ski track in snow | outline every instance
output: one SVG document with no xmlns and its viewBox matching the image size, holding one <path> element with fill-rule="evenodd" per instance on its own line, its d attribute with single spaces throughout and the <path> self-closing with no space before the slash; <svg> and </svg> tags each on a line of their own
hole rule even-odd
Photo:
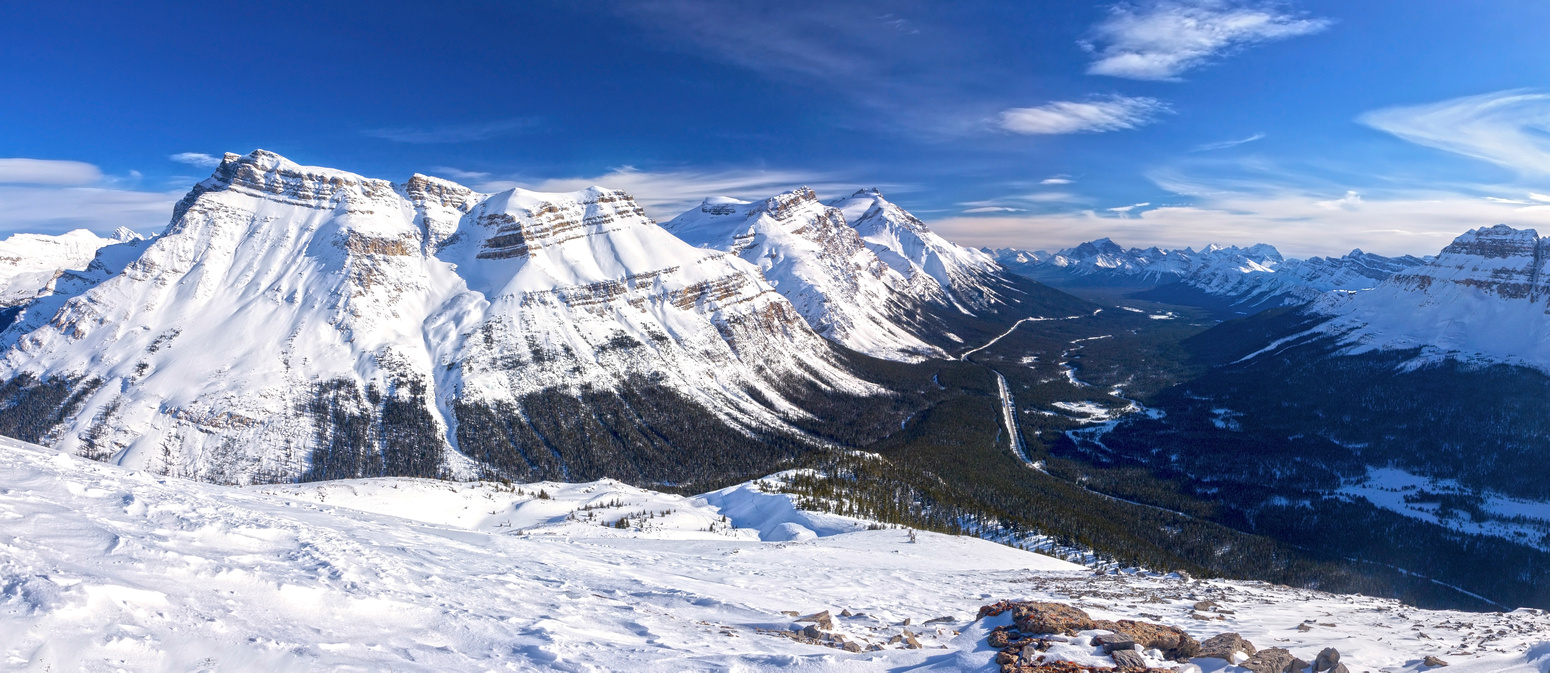
<svg viewBox="0 0 1550 673">
<path fill-rule="evenodd" d="M 90 461 L 5 439 L 0 442 L 0 647 L 9 670 L 99 671 L 524 670 L 565 671 L 996 671 L 983 636 L 994 621 L 970 622 L 978 606 L 1002 598 L 1070 601 L 1102 618 L 1151 618 L 1181 626 L 1200 638 L 1235 630 L 1262 647 L 1280 645 L 1309 660 L 1325 644 L 1338 647 L 1355 670 L 1414 671 L 1421 655 L 1434 654 L 1453 660 L 1451 671 L 1537 671 L 1550 664 L 1550 618 L 1538 610 L 1486 615 L 1415 610 L 1390 601 L 1243 583 L 1133 574 L 1096 577 L 1078 566 L 978 539 L 922 533 L 913 545 L 902 530 L 864 530 L 865 521 L 796 510 L 789 499 L 749 483 L 691 499 L 611 483 L 505 485 L 390 478 L 238 488 L 175 480 Z M 788 610 L 807 613 L 847 608 L 868 616 L 835 617 L 836 629 L 861 642 L 885 642 L 910 617 L 926 648 L 847 653 L 758 631 L 790 629 Z M 1189 618 L 1190 605 L 1205 597 L 1235 611 L 1209 622 Z M 795 528 L 807 529 L 805 540 L 767 541 Z M 1239 672 L 1216 660 L 1197 660 L 1208 671 Z M 624 514 L 637 524 L 621 530 L 606 524 Z M 1299 633 L 1296 626 L 1309 618 L 1329 625 Z"/>
</svg>

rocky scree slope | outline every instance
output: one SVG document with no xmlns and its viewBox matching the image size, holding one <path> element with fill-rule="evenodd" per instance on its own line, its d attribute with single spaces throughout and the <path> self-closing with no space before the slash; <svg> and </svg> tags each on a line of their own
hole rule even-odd
<svg viewBox="0 0 1550 673">
<path fill-rule="evenodd" d="M 762 460 L 796 435 L 784 421 L 805 413 L 782 392 L 798 387 L 864 397 L 881 391 L 846 372 L 830 347 L 753 267 L 728 254 L 690 247 L 650 221 L 625 193 L 600 188 L 553 194 L 517 190 L 485 195 L 443 180 L 417 175 L 402 185 L 294 163 L 261 149 L 245 156 L 231 155 L 176 206 L 171 225 L 154 240 L 106 246 L 80 277 L 26 306 L 0 340 L 0 433 L 86 456 L 164 473 L 230 483 L 391 475 L 588 479 L 606 474 L 645 481 L 685 475 L 684 463 L 711 471 Z"/>
</svg>

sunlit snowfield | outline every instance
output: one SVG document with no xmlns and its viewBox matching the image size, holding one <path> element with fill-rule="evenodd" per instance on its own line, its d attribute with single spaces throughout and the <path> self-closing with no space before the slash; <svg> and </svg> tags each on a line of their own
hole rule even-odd
<svg viewBox="0 0 1550 673">
<path fill-rule="evenodd" d="M 904 529 L 866 530 L 866 522 L 793 510 L 788 499 L 747 484 L 695 499 L 664 495 L 614 483 L 506 485 L 388 479 L 232 489 L 131 471 L 0 439 L 0 575 L 5 665 L 16 670 L 422 670 L 995 670 L 983 636 L 990 624 L 972 621 L 979 606 L 1000 598 L 1068 600 L 1103 618 L 1148 618 L 1181 626 L 1199 638 L 1235 630 L 1262 647 L 1281 646 L 1308 659 L 1323 646 L 1337 647 L 1353 670 L 1413 670 L 1425 654 L 1441 656 L 1463 671 L 1544 671 L 1549 664 L 1550 617 L 1532 609 L 1497 615 L 1416 610 L 1387 601 L 1236 582 L 1205 582 L 1145 573 L 1096 576 L 1088 569 L 981 540 L 922 533 L 911 543 Z M 794 613 L 847 610 L 860 616 L 835 618 L 835 629 L 872 652 L 849 653 L 762 632 L 790 630 Z M 1206 598 L 1224 606 L 1207 621 L 1191 617 L 1191 606 Z M 922 650 L 887 643 L 906 629 L 919 636 Z M 1227 667 L 1223 660 L 1197 660 L 1208 671 Z"/>
</svg>

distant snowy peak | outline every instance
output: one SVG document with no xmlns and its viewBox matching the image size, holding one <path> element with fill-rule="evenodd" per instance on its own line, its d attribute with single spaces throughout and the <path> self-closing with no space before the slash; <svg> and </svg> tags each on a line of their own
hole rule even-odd
<svg viewBox="0 0 1550 673">
<path fill-rule="evenodd" d="M 1160 287 L 1176 283 L 1237 306 L 1263 308 L 1307 302 L 1330 290 L 1351 290 L 1371 288 L 1392 274 L 1426 262 L 1410 255 L 1391 258 L 1355 250 L 1343 257 L 1316 257 L 1304 260 L 1284 258 L 1273 245 L 1259 244 L 1246 247 L 1210 245 L 1202 249 L 1124 248 L 1106 237 L 1053 253 L 1003 249 L 995 251 L 998 260 L 1013 271 L 1060 286 L 1114 286 L 1140 289 Z"/>
<path fill-rule="evenodd" d="M 89 265 L 100 248 L 118 242 L 138 240 L 140 236 L 122 226 L 111 238 L 100 237 L 88 230 L 80 229 L 57 235 L 46 235 L 19 233 L 0 240 L 0 309 L 15 307 L 52 292 L 54 284 L 59 277 L 69 271 L 82 271 Z"/>
<path fill-rule="evenodd" d="M 1375 349 L 1421 349 L 1423 358 L 1453 357 L 1527 365 L 1550 371 L 1550 265 L 1550 239 L 1539 237 L 1535 229 L 1519 230 L 1503 225 L 1467 231 L 1427 263 L 1400 270 L 1369 291 L 1327 294 L 1309 308 L 1333 318 L 1319 329 L 1339 336 L 1355 353 Z"/>
<path fill-rule="evenodd" d="M 998 299 L 989 288 L 986 277 L 1003 271 L 995 259 L 982 251 L 956 245 L 930 230 L 922 221 L 898 206 L 886 200 L 877 189 L 858 190 L 849 197 L 832 203 L 878 257 L 896 271 L 910 278 L 929 276 L 949 297 L 973 311 L 987 308 Z"/>
<path fill-rule="evenodd" d="M 68 451 L 162 472 L 228 483 L 389 474 L 424 476 L 487 470 L 522 478 L 600 475 L 611 456 L 627 466 L 724 426 L 734 436 L 791 429 L 785 418 L 804 414 L 781 391 L 808 387 L 862 395 L 877 392 L 840 367 L 828 346 L 754 267 L 730 255 L 687 245 L 650 221 L 628 194 L 596 187 L 568 194 L 510 191 L 485 195 L 448 181 L 418 175 L 401 184 L 291 162 L 262 149 L 245 156 L 231 154 L 175 207 L 173 222 L 157 238 L 103 246 L 84 270 L 63 277 L 53 295 L 34 301 L 0 337 L 0 381 L 0 409 L 28 403 L 53 414 L 43 424 L 3 426 Z M 635 428 L 658 425 L 648 438 Z"/>
<path fill-rule="evenodd" d="M 754 202 L 715 196 L 661 226 L 690 244 L 735 255 L 758 266 L 772 285 L 785 296 L 819 333 L 850 348 L 877 357 L 902 361 L 944 356 L 944 352 L 913 334 L 902 321 L 913 313 L 919 303 L 944 299 L 944 294 L 934 279 L 905 275 L 884 262 L 848 223 L 841 209 L 822 204 L 813 191 L 805 187 Z"/>
</svg>

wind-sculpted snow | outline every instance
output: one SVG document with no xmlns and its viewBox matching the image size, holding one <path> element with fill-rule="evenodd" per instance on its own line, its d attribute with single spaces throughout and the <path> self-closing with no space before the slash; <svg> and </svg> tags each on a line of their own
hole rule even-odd
<svg viewBox="0 0 1550 673">
<path fill-rule="evenodd" d="M 0 339 L 0 404 L 12 409 L 6 430 L 68 451 L 163 473 L 236 483 L 391 474 L 470 474 L 489 467 L 487 443 L 459 454 L 463 439 L 490 429 L 458 423 L 458 413 L 527 418 L 535 395 L 558 390 L 564 396 L 650 389 L 658 400 L 678 399 L 744 431 L 785 427 L 785 417 L 803 414 L 777 391 L 795 380 L 847 394 L 869 395 L 877 389 L 850 376 L 786 300 L 741 259 L 684 244 L 651 222 L 625 193 L 598 188 L 560 195 L 513 190 L 491 196 L 424 175 L 400 185 L 329 169 L 299 166 L 267 151 L 229 156 L 179 204 L 168 230 L 153 240 L 105 246 L 84 272 L 63 275 L 52 295 L 36 302 Z M 540 431 L 501 444 L 516 453 L 564 450 Z M 570 474 L 563 458 L 520 475 Z"/>
<path fill-rule="evenodd" d="M 1543 612 L 1477 613 L 1418 610 L 1385 599 L 1335 595 L 1258 583 L 1201 580 L 1133 571 L 1096 577 L 1090 569 L 978 539 L 895 529 L 840 531 L 798 541 L 767 542 L 732 513 L 755 497 L 779 498 L 754 482 L 699 498 L 662 494 L 613 482 L 504 484 L 385 479 L 237 488 L 191 482 L 105 465 L 0 437 L 0 644 L 8 668 L 45 671 L 674 671 L 997 671 L 986 636 L 1006 618 L 975 619 L 979 607 L 1002 599 L 1058 601 L 1079 606 L 1097 619 L 1143 619 L 1178 626 L 1199 640 L 1232 631 L 1261 647 L 1284 647 L 1308 661 L 1325 646 L 1337 647 L 1350 670 L 1414 670 L 1427 654 L 1449 660 L 1449 672 L 1540 671 L 1550 662 L 1549 622 Z M 781 635 L 809 625 L 795 618 L 824 610 L 831 616 L 824 631 L 860 645 L 852 652 Z M 1089 633 L 1051 649 L 1052 657 L 1100 661 L 1102 649 L 1083 645 Z M 1195 660 L 1205 671 L 1234 671 L 1223 660 Z M 922 648 L 891 641 L 908 631 Z"/>
<path fill-rule="evenodd" d="M 1333 318 L 1319 327 L 1320 332 L 1337 335 L 1348 346 L 1345 352 L 1358 353 L 1377 349 L 1422 351 L 1418 363 L 1443 357 L 1524 365 L 1550 371 L 1550 277 L 1545 267 L 1550 261 L 1550 243 L 1535 232 L 1498 225 L 1471 230 L 1460 236 L 1428 264 L 1401 271 L 1369 291 L 1330 294 L 1309 308 Z"/>
<path fill-rule="evenodd" d="M 1355 250 L 1342 257 L 1315 257 L 1304 260 L 1284 258 L 1272 245 L 1259 244 L 1243 248 L 1212 245 L 1198 251 L 1188 248 L 1174 250 L 1125 248 L 1104 237 L 1057 253 L 1003 249 L 995 251 L 998 260 L 1012 270 L 1060 286 L 1113 286 L 1140 289 L 1178 284 L 1245 309 L 1308 303 L 1331 290 L 1355 290 L 1372 288 L 1394 273 L 1423 264 L 1427 261 L 1413 256 L 1387 257 Z"/>
<path fill-rule="evenodd" d="M 902 322 L 922 302 L 946 299 L 941 287 L 931 277 L 902 273 L 883 261 L 847 222 L 842 210 L 822 204 L 811 190 L 802 188 L 753 203 L 725 197 L 708 198 L 700 207 L 677 216 L 662 226 L 685 241 L 708 249 L 725 251 L 759 266 L 765 277 L 784 295 L 820 334 L 861 352 L 888 359 L 907 360 L 946 356 L 943 352 L 910 332 Z"/>
</svg>

